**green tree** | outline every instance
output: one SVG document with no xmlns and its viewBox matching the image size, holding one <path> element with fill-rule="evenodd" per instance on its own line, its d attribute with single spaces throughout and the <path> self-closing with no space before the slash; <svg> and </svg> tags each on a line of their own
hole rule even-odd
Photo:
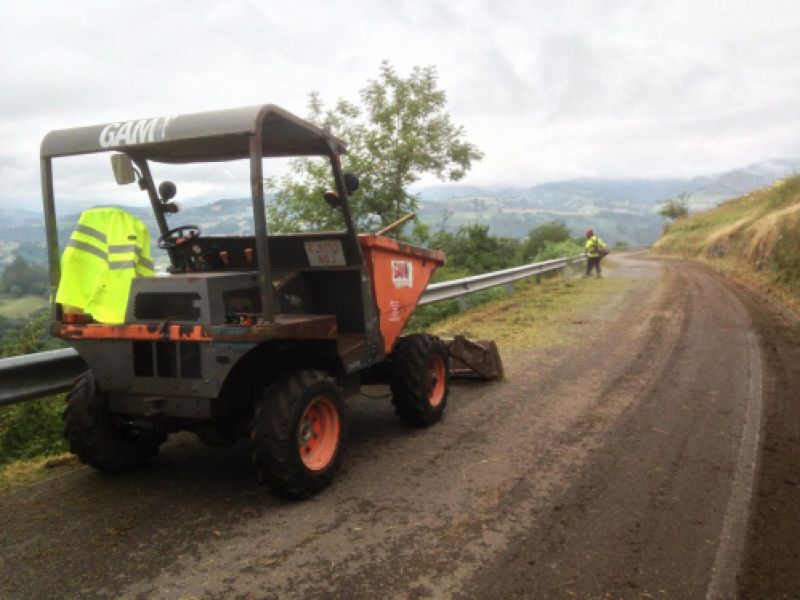
<svg viewBox="0 0 800 600">
<path fill-rule="evenodd" d="M 514 266 L 519 263 L 520 249 L 520 240 L 489 235 L 489 226 L 480 224 L 472 224 L 459 227 L 454 233 L 441 230 L 431 238 L 431 246 L 443 249 L 447 257 L 447 268 L 463 271 L 465 275 L 482 273 Z"/>
<path fill-rule="evenodd" d="M 523 243 L 522 256 L 524 262 L 530 262 L 534 260 L 544 248 L 547 243 L 556 243 L 566 241 L 570 239 L 570 233 L 565 223 L 561 221 L 551 221 L 535 228 L 530 231 L 527 238 Z"/>
<path fill-rule="evenodd" d="M 482 154 L 475 146 L 465 140 L 463 128 L 454 124 L 446 108 L 446 93 L 438 88 L 436 67 L 414 67 L 408 77 L 401 77 L 387 61 L 380 65 L 378 77 L 372 80 L 361 90 L 358 103 L 339 99 L 332 109 L 326 109 L 316 91 L 309 96 L 309 120 L 348 142 L 348 152 L 343 158 L 343 169 L 356 173 L 361 183 L 359 191 L 350 201 L 356 224 L 363 225 L 370 214 L 379 215 L 383 226 L 417 208 L 417 199 L 406 190 L 423 175 L 432 175 L 444 181 L 460 180 Z M 303 158 L 292 161 L 289 174 L 281 178 L 267 178 L 267 187 L 274 192 L 275 202 L 268 207 L 272 229 L 283 230 L 341 226 L 341 215 L 323 202 L 322 195 L 332 184 L 329 165 L 324 160 Z"/>
<path fill-rule="evenodd" d="M 30 262 L 20 255 L 16 255 L 13 261 L 3 272 L 0 282 L 0 291 L 16 297 L 29 294 L 36 295 L 46 295 L 48 288 L 48 275 L 46 269 L 34 263 Z"/>
<path fill-rule="evenodd" d="M 688 216 L 688 204 L 689 194 L 685 192 L 678 196 L 678 198 L 667 200 L 658 211 L 661 216 L 668 218 L 674 221 Z"/>
</svg>

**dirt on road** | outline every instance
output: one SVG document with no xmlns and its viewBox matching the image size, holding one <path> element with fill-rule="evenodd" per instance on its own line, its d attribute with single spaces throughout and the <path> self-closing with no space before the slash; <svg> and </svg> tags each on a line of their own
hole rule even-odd
<svg viewBox="0 0 800 600">
<path fill-rule="evenodd" d="M 84 468 L 0 496 L 0 598 L 800 598 L 797 569 L 800 540 L 798 457 L 800 344 L 768 307 L 711 272 L 685 262 L 634 257 L 622 258 L 606 273 L 621 284 L 562 324 L 565 343 L 505 351 L 506 380 L 492 384 L 453 384 L 445 421 L 427 430 L 410 430 L 397 423 L 389 401 L 360 397 L 350 401 L 351 434 L 343 468 L 330 488 L 307 502 L 289 502 L 275 498 L 256 483 L 244 445 L 222 450 L 203 447 L 191 436 L 177 436 L 147 468 L 119 477 L 105 477 Z"/>
</svg>

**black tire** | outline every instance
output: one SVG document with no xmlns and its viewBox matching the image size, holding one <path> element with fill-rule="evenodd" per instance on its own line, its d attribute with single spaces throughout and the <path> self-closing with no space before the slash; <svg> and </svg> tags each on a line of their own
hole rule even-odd
<svg viewBox="0 0 800 600">
<path fill-rule="evenodd" d="M 103 472 L 112 473 L 128 470 L 139 466 L 158 454 L 159 446 L 165 439 L 165 435 L 140 435 L 117 429 L 113 425 L 106 395 L 101 392 L 96 383 L 94 374 L 90 371 L 79 377 L 67 396 L 67 406 L 63 414 L 64 426 L 64 434 L 71 452 L 77 455 L 81 462 Z"/>
<path fill-rule="evenodd" d="M 396 413 L 404 423 L 417 427 L 428 427 L 441 419 L 446 407 L 449 390 L 448 351 L 438 338 L 429 334 L 413 334 L 401 339 L 395 353 L 395 366 L 391 384 L 392 400 Z"/>
<path fill-rule="evenodd" d="M 293 372 L 266 389 L 256 403 L 250 436 L 252 460 L 261 482 L 267 484 L 273 492 L 292 498 L 303 498 L 313 495 L 329 484 L 340 466 L 346 435 L 346 407 L 338 386 L 320 371 L 307 369 Z"/>
</svg>

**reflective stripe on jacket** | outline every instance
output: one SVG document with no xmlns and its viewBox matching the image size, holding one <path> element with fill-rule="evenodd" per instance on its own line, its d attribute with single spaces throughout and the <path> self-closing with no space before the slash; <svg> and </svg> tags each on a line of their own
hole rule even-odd
<svg viewBox="0 0 800 600">
<path fill-rule="evenodd" d="M 150 276 L 155 273 L 150 250 L 150 234 L 142 221 L 124 210 L 116 208 L 94 208 L 83 212 L 61 258 L 61 278 L 55 302 L 78 308 L 102 323 L 124 323 L 132 279 L 137 276 Z"/>
<path fill-rule="evenodd" d="M 585 253 L 587 257 L 595 258 L 600 256 L 599 248 L 605 245 L 604 243 L 598 236 L 594 235 L 586 241 L 585 248 Z"/>
</svg>

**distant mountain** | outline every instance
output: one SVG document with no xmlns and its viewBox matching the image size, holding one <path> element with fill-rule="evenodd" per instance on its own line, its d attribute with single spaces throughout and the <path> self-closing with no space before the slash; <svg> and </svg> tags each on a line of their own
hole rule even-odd
<svg viewBox="0 0 800 600">
<path fill-rule="evenodd" d="M 609 242 L 624 241 L 636 245 L 649 245 L 659 236 L 665 222 L 657 213 L 660 203 L 687 193 L 690 210 L 701 210 L 725 200 L 737 197 L 767 186 L 800 170 L 800 159 L 765 161 L 716 175 L 695 178 L 646 180 L 636 179 L 580 179 L 547 183 L 525 188 L 496 190 L 460 185 L 431 186 L 418 190 L 421 218 L 430 225 L 451 228 L 474 222 L 489 224 L 493 234 L 515 237 L 523 236 L 534 227 L 550 220 L 562 220 L 576 235 L 590 227 L 600 231 Z"/>
<path fill-rule="evenodd" d="M 493 196 L 503 190 L 488 189 L 470 185 L 458 184 L 439 184 L 410 189 L 412 194 L 426 201 L 439 201 L 472 196 Z"/>
<path fill-rule="evenodd" d="M 661 203 L 684 193 L 688 195 L 690 210 L 704 209 L 725 200 L 743 195 L 800 171 L 800 159 L 765 161 L 716 175 L 684 179 L 580 179 L 546 183 L 524 188 L 507 186 L 483 187 L 460 184 L 447 184 L 421 187 L 411 191 L 420 199 L 419 218 L 435 227 L 453 229 L 468 223 L 487 223 L 494 234 L 512 237 L 523 237 L 534 227 L 551 220 L 562 220 L 577 236 L 591 226 L 608 242 L 625 241 L 634 245 L 650 245 L 660 234 L 665 221 L 657 212 Z M 249 198 L 219 200 L 211 203 L 192 201 L 182 203 L 182 212 L 169 218 L 171 224 L 198 224 L 207 234 L 244 234 L 252 232 L 252 208 Z M 0 208 L 0 268 L 16 253 L 22 251 L 32 258 L 44 260 L 44 227 L 41 212 L 34 210 Z M 63 244 L 77 221 L 80 210 L 89 206 L 78 201 L 59 205 L 59 237 Z M 155 238 L 157 228 L 150 207 L 144 203 L 140 207 L 126 208 L 144 220 Z"/>
<path fill-rule="evenodd" d="M 37 212 L 32 210 L 15 208 L 16 209 L 0 208 L 0 226 L 4 235 L 0 239 L 7 241 L 10 239 L 8 234 L 15 231 L 21 234 L 32 226 L 41 225 L 43 221 L 41 212 Z"/>
<path fill-rule="evenodd" d="M 445 184 L 420 189 L 417 195 L 424 202 L 439 202 L 467 197 L 491 197 L 503 199 L 525 198 L 529 202 L 550 206 L 564 200 L 572 200 L 582 198 L 600 201 L 604 200 L 653 203 L 653 198 L 667 198 L 686 190 L 687 180 L 674 179 L 652 180 L 628 179 L 617 180 L 584 178 L 580 179 L 545 183 L 525 188 L 512 188 L 490 189 L 459 185 L 450 186 Z M 467 190 L 478 190 L 474 194 Z"/>
<path fill-rule="evenodd" d="M 741 196 L 758 189 L 770 186 L 776 181 L 800 173 L 800 159 L 781 159 L 764 161 L 713 176 L 693 179 L 685 191 L 689 193 L 689 207 L 696 210 L 707 209 L 725 200 Z"/>
</svg>

